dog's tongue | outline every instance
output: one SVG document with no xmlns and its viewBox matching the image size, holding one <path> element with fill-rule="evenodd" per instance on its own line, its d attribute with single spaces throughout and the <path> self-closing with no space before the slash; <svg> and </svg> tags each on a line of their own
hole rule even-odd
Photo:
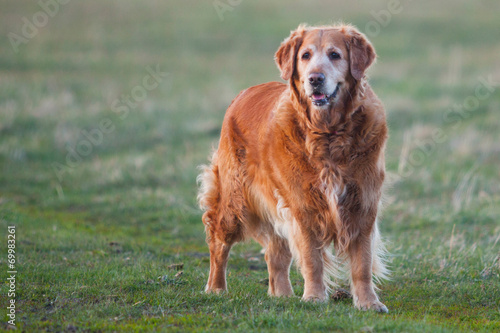
<svg viewBox="0 0 500 333">
<path fill-rule="evenodd" d="M 323 94 L 315 93 L 311 96 L 316 100 L 321 100 L 325 98 L 325 95 Z"/>
</svg>

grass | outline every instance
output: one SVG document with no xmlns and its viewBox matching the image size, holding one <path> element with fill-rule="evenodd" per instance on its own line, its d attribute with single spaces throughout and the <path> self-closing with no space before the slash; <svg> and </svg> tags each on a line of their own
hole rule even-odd
<svg viewBox="0 0 500 333">
<path fill-rule="evenodd" d="M 390 244 L 392 279 L 381 285 L 380 296 L 390 310 L 388 316 L 356 311 L 348 299 L 319 305 L 303 303 L 298 299 L 276 299 L 266 296 L 266 267 L 259 247 L 251 242 L 235 246 L 229 261 L 228 294 L 217 296 L 202 293 L 208 275 L 209 259 L 198 208 L 195 201 L 197 165 L 204 163 L 216 142 L 225 108 L 242 88 L 280 78 L 272 57 L 279 44 L 298 23 L 322 24 L 342 19 L 363 28 L 375 18 L 369 13 L 389 9 L 385 1 L 362 1 L 347 5 L 328 2 L 244 1 L 219 17 L 211 2 L 89 1 L 62 4 L 57 14 L 15 54 L 7 37 L 10 32 L 21 33 L 23 16 L 30 20 L 40 8 L 37 2 L 17 1 L 3 4 L 0 19 L 0 92 L 0 226 L 2 237 L 0 263 L 2 321 L 8 303 L 6 226 L 15 224 L 17 241 L 16 327 L 24 331 L 271 331 L 454 332 L 465 331 L 491 332 L 500 330 L 500 247 L 499 120 L 500 97 L 498 86 L 463 115 L 447 111 L 471 101 L 483 77 L 500 83 L 497 2 L 474 3 L 449 0 L 431 4 L 403 2 L 401 13 L 392 15 L 389 23 L 371 38 L 379 55 L 378 63 L 370 70 L 371 84 L 386 106 L 391 134 L 386 155 L 392 182 L 381 228 Z M 113 101 L 139 90 L 149 66 L 170 73 L 125 115 L 113 109 Z M 82 131 L 94 132 L 106 118 L 114 127 L 71 167 L 67 167 L 68 146 L 74 149 L 86 139 Z M 302 277 L 294 269 L 290 278 L 297 296 L 303 292 Z M 53 163 L 67 166 L 58 178 Z M 182 276 L 168 265 L 183 263 Z M 439 140 L 432 139 L 436 129 L 441 133 Z"/>
</svg>

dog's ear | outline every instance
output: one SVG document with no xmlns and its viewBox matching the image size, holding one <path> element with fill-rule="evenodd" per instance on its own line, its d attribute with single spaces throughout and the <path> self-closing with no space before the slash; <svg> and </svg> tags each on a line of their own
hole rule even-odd
<svg viewBox="0 0 500 333">
<path fill-rule="evenodd" d="M 287 81 L 291 78 L 294 72 L 296 64 L 296 55 L 301 45 L 305 29 L 302 25 L 296 30 L 291 32 L 290 36 L 283 41 L 280 46 L 275 55 L 275 61 L 281 73 L 281 78 Z"/>
<path fill-rule="evenodd" d="M 346 44 L 349 51 L 350 61 L 350 71 L 353 78 L 359 81 L 364 76 L 365 72 L 369 66 L 373 63 L 376 58 L 376 54 L 374 49 L 372 45 L 365 36 L 354 28 L 350 27 L 345 31 L 346 37 Z"/>
</svg>

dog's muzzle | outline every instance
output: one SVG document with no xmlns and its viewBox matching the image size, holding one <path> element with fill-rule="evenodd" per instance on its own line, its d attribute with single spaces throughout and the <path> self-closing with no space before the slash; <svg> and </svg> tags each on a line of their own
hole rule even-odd
<svg viewBox="0 0 500 333">
<path fill-rule="evenodd" d="M 335 98 L 338 93 L 340 87 L 340 83 L 338 83 L 335 89 L 332 94 L 328 95 L 325 94 L 318 91 L 319 92 L 313 92 L 313 93 L 310 97 L 313 104 L 317 106 L 322 106 L 327 104 L 332 100 Z"/>
</svg>

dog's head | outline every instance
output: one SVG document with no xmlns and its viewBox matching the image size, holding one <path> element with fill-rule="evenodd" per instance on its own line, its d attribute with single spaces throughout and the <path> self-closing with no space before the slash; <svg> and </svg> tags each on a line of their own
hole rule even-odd
<svg viewBox="0 0 500 333">
<path fill-rule="evenodd" d="M 312 27 L 299 26 L 297 30 L 292 31 L 289 37 L 283 41 L 275 56 L 276 62 L 281 72 L 281 77 L 285 80 L 290 80 L 295 85 L 298 92 L 309 105 L 319 109 L 329 109 L 331 105 L 335 105 L 336 101 L 348 96 L 350 89 L 363 78 L 368 67 L 372 64 L 376 57 L 374 49 L 365 36 L 353 27 L 348 25 L 338 25 L 340 26 Z"/>
</svg>

